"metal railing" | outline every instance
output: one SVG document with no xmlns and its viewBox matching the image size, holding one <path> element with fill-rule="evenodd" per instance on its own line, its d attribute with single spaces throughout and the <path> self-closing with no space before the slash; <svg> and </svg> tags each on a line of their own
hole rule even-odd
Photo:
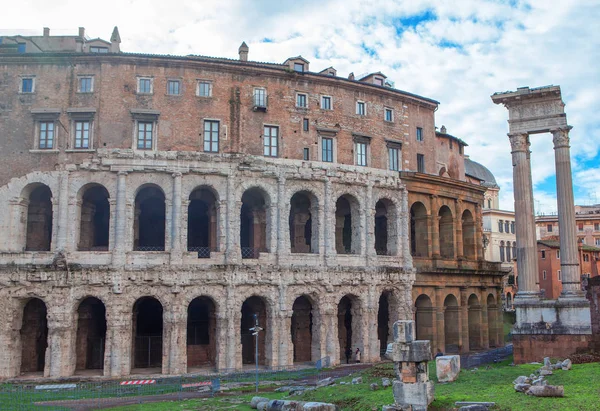
<svg viewBox="0 0 600 411">
<path fill-rule="evenodd" d="M 241 247 L 241 254 L 243 259 L 257 259 L 259 256 L 259 250 L 258 248 L 246 247 Z"/>
<path fill-rule="evenodd" d="M 188 246 L 188 252 L 197 252 L 198 258 L 210 258 L 211 256 L 211 251 L 210 247 L 194 247 Z"/>
<path fill-rule="evenodd" d="M 165 251 L 165 246 L 139 246 L 139 245 L 134 247 L 134 251 Z"/>
</svg>

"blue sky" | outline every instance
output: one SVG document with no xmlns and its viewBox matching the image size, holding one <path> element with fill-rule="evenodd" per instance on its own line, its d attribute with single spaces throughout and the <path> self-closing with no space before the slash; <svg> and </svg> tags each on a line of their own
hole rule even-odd
<svg viewBox="0 0 600 411">
<path fill-rule="evenodd" d="M 215 0 L 165 2 L 161 0 L 107 0 L 92 13 L 82 13 L 79 3 L 72 0 L 42 1 L 23 0 L 18 7 L 5 8 L 0 16 L 0 34 L 22 31 L 40 33 L 45 25 L 54 31 L 77 33 L 77 26 L 85 26 L 89 37 L 109 38 L 113 26 L 119 26 L 124 51 L 172 54 L 198 54 L 237 58 L 237 48 L 243 40 L 249 45 L 251 60 L 282 62 L 288 57 L 300 54 L 309 60 L 314 72 L 333 65 L 341 76 L 381 71 L 401 89 L 438 100 L 441 104 L 436 114 L 436 126 L 445 125 L 450 133 L 469 143 L 466 153 L 492 170 L 501 186 L 501 208 L 513 209 L 512 172 L 506 108 L 491 103 L 490 94 L 523 86 L 537 87 L 552 84 L 561 86 L 571 132 L 572 153 L 576 203 L 583 204 L 600 202 L 600 36 L 600 3 L 596 0 L 462 0 L 360 1 L 338 0 L 273 1 Z M 552 136 L 543 134 L 532 136 L 532 161 L 536 212 L 556 211 Z"/>
</svg>

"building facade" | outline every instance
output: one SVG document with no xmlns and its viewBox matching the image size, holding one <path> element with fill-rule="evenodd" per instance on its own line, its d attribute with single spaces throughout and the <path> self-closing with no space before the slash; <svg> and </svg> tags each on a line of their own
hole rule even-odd
<svg viewBox="0 0 600 411">
<path fill-rule="evenodd" d="M 467 181 L 460 166 L 452 166 L 463 157 L 462 145 L 447 147 L 449 159 L 440 159 L 439 146 L 449 139 L 436 136 L 434 124 L 436 101 L 391 88 L 380 72 L 359 80 L 339 77 L 333 68 L 313 73 L 306 58 L 292 57 L 282 64 L 250 62 L 246 43 L 239 48 L 239 60 L 196 56 L 185 57 L 122 53 L 116 29 L 107 51 L 92 50 L 82 35 L 71 49 L 4 48 L 0 60 L 5 72 L 0 90 L 0 153 L 4 166 L 0 171 L 0 227 L 1 329 L 0 378 L 35 372 L 47 377 L 63 377 L 94 368 L 102 375 L 115 377 L 143 372 L 181 374 L 202 366 L 235 370 L 254 362 L 255 343 L 250 330 L 257 319 L 263 330 L 258 341 L 259 363 L 269 367 L 329 358 L 334 365 L 345 359 L 346 350 L 360 348 L 365 361 L 377 361 L 391 338 L 390 328 L 395 320 L 417 317 L 417 334 L 433 340 L 444 351 L 464 351 L 502 344 L 500 307 L 502 270 L 498 264 L 485 262 L 482 249 L 481 206 L 485 189 Z"/>
<path fill-rule="evenodd" d="M 575 207 L 576 231 L 578 242 L 580 243 L 592 246 L 600 246 L 600 206 L 576 206 Z M 560 236 L 558 224 L 558 214 L 546 214 L 536 216 L 536 232 L 538 240 L 547 238 Z"/>
</svg>

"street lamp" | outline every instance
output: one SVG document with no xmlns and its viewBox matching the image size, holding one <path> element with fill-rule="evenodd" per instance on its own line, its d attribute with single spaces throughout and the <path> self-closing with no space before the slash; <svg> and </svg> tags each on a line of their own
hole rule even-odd
<svg viewBox="0 0 600 411">
<path fill-rule="evenodd" d="M 248 330 L 252 331 L 252 335 L 255 336 L 255 359 L 256 381 L 256 387 L 255 389 L 258 394 L 259 376 L 258 370 L 259 360 L 258 342 L 259 336 L 259 332 L 263 330 L 263 328 L 259 327 L 258 318 L 258 314 L 254 313 L 256 314 L 253 314 L 255 324 L 254 327 L 253 327 Z"/>
</svg>

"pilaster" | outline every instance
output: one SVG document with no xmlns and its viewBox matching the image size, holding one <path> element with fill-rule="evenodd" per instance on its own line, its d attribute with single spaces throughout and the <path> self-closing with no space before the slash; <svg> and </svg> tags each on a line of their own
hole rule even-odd
<svg viewBox="0 0 600 411">
<path fill-rule="evenodd" d="M 64 252 L 67 246 L 67 237 L 70 230 L 68 222 L 69 198 L 69 171 L 63 171 L 60 175 L 59 195 L 58 202 L 58 219 L 57 234 L 56 241 L 57 239 L 55 250 L 59 252 Z"/>
<path fill-rule="evenodd" d="M 181 264 L 182 260 L 182 229 L 181 225 L 182 223 L 182 199 L 181 195 L 182 185 L 182 174 L 178 172 L 172 174 L 173 180 L 172 206 L 171 217 L 171 264 Z"/>
<path fill-rule="evenodd" d="M 115 214 L 116 219 L 115 226 L 115 238 L 113 250 L 113 265 L 117 267 L 121 267 L 125 264 L 126 240 L 127 210 L 126 186 L 127 180 L 127 172 L 121 171 L 117 173 L 116 213 Z"/>
</svg>

